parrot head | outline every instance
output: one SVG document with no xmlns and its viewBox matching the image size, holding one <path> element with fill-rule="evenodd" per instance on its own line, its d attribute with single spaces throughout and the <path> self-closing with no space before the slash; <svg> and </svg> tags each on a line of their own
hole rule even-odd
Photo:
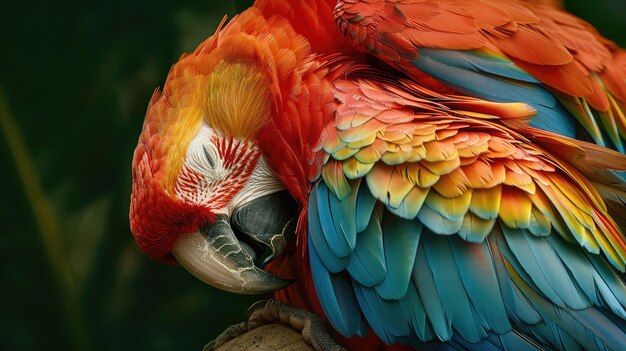
<svg viewBox="0 0 626 351">
<path fill-rule="evenodd" d="M 289 281 L 266 272 L 258 267 L 279 255 L 286 245 L 288 233 L 294 232 L 297 206 L 267 163 L 256 139 L 270 121 L 274 110 L 271 77 L 258 58 L 258 53 L 242 39 L 221 49 L 216 38 L 208 40 L 192 54 L 185 56 L 171 69 L 162 92 L 157 91 L 151 100 L 133 160 L 133 174 L 130 217 L 131 230 L 140 249 L 156 260 L 177 261 L 199 279 L 220 289 L 241 293 L 264 293 L 286 287 Z"/>
</svg>

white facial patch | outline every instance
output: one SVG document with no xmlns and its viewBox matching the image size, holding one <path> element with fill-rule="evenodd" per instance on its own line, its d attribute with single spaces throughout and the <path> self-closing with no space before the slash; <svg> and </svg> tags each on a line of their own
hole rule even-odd
<svg viewBox="0 0 626 351">
<path fill-rule="evenodd" d="M 222 195 L 224 186 L 227 181 L 237 180 L 236 177 L 243 177 L 243 174 L 235 174 L 232 169 L 232 164 L 228 169 L 214 142 L 218 135 L 216 131 L 203 122 L 197 134 L 190 143 L 187 151 L 185 163 L 176 183 L 176 195 L 181 199 L 193 203 L 207 205 L 211 202 L 216 202 Z M 228 214 L 236 208 L 257 198 L 286 189 L 267 163 L 263 156 L 259 156 L 252 172 L 240 191 L 235 194 L 227 205 L 217 212 Z M 256 148 L 256 146 L 237 147 L 236 156 L 242 155 L 250 151 L 250 147 Z M 242 146 L 244 142 L 236 142 L 236 146 Z"/>
<path fill-rule="evenodd" d="M 212 185 L 218 183 L 228 175 L 228 171 L 223 166 L 223 162 L 220 158 L 217 148 L 211 141 L 215 134 L 213 130 L 203 123 L 198 133 L 190 143 L 187 151 L 185 163 L 176 183 L 176 195 L 183 200 L 193 203 L 200 204 L 206 204 L 213 194 L 213 190 L 217 190 Z"/>
<path fill-rule="evenodd" d="M 217 147 L 212 142 L 213 138 L 216 134 L 213 130 L 204 123 L 203 122 L 199 131 L 189 145 L 186 157 L 186 165 L 196 172 L 204 175 L 211 180 L 218 180 L 226 175 L 227 173 L 223 166 L 223 161 L 220 156 Z"/>
<path fill-rule="evenodd" d="M 252 174 L 244 186 L 233 198 L 229 203 L 228 208 L 230 214 L 236 208 L 256 199 L 285 189 L 285 187 L 267 163 L 264 157 L 260 156 Z"/>
</svg>

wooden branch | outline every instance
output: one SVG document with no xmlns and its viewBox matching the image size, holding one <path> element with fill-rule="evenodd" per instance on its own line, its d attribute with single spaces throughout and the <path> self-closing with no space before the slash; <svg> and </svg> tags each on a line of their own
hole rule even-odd
<svg viewBox="0 0 626 351">
<path fill-rule="evenodd" d="M 301 333 L 284 324 L 276 323 L 264 325 L 249 331 L 229 341 L 214 350 L 217 351 L 292 351 L 301 350 L 310 351 L 314 350 L 312 346 L 303 340 Z"/>
</svg>

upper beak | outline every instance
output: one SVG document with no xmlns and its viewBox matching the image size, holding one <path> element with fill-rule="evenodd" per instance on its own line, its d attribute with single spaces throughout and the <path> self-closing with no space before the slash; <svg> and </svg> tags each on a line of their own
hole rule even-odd
<svg viewBox="0 0 626 351">
<path fill-rule="evenodd" d="M 231 217 L 224 215 L 218 215 L 215 222 L 190 235 L 181 236 L 174 245 L 172 252 L 180 264 L 199 279 L 215 287 L 228 291 L 247 294 L 257 294 L 268 293 L 288 286 L 292 282 L 266 272 L 255 265 L 255 261 L 262 265 L 279 255 L 286 245 L 287 239 L 295 229 L 295 223 L 297 216 L 297 205 L 286 190 L 255 199 L 234 210 Z M 238 232 L 236 236 L 234 229 Z"/>
</svg>

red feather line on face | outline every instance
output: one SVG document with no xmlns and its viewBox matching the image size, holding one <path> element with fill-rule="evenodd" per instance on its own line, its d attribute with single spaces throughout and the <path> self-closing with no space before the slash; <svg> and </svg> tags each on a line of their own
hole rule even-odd
<svg viewBox="0 0 626 351">
<path fill-rule="evenodd" d="M 213 136 L 211 141 L 217 148 L 222 165 L 217 168 L 218 176 L 208 176 L 195 170 L 186 164 L 183 168 L 177 181 L 176 188 L 177 195 L 189 203 L 203 205 L 212 213 L 223 211 L 234 195 L 241 190 L 252 173 L 260 155 L 258 148 L 250 141 L 243 141 L 230 137 Z"/>
<path fill-rule="evenodd" d="M 141 144 L 135 152 L 133 172 L 133 182 L 130 215 L 130 226 L 136 242 L 141 251 L 145 252 L 151 258 L 168 262 L 174 262 L 175 260 L 170 251 L 178 237 L 182 234 L 190 233 L 213 220 L 213 215 L 203 206 L 182 201 L 168 194 L 162 186 L 163 172 L 158 169 L 152 170 L 146 149 Z"/>
<path fill-rule="evenodd" d="M 234 167 L 233 171 L 245 173 L 245 179 L 250 175 L 259 156 L 259 153 L 253 142 L 249 141 L 242 141 L 234 139 L 233 137 L 227 138 L 214 137 L 214 141 L 225 163 L 225 167 L 228 168 Z"/>
</svg>

